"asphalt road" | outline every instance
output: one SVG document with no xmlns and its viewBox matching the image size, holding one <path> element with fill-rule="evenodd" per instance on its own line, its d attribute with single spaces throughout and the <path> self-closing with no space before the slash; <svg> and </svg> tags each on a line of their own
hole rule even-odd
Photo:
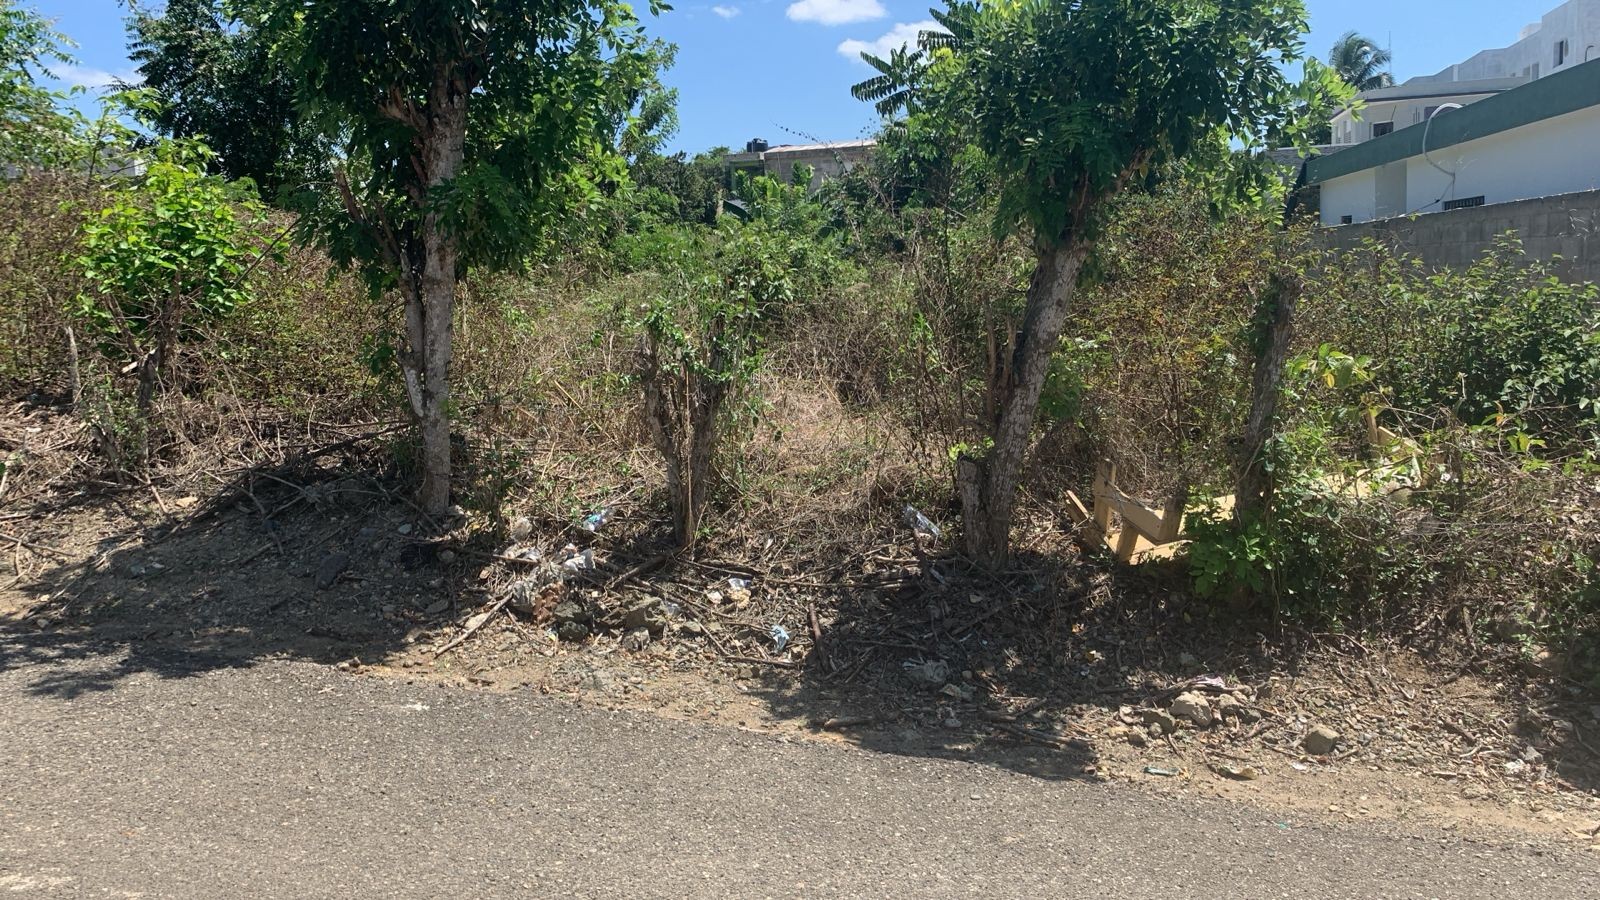
<svg viewBox="0 0 1600 900">
<path fill-rule="evenodd" d="M 825 747 L 576 706 L 525 694 L 497 695 L 351 676 L 307 663 L 266 661 L 242 669 L 125 662 L 117 650 L 52 660 L 51 651 L 0 635 L 0 896 L 296 897 L 1197 897 L 1600 897 L 1600 855 L 1513 844 L 1472 843 L 1455 836 L 1321 825 L 1219 802 L 1166 800 L 1113 786 L 1044 780 L 993 767 Z"/>
</svg>

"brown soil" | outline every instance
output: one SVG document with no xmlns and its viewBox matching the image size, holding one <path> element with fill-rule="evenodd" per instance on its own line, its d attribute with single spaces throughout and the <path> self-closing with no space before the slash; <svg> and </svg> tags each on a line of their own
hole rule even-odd
<svg viewBox="0 0 1600 900">
<path fill-rule="evenodd" d="M 0 666 L 35 668 L 38 690 L 70 696 L 142 670 L 175 677 L 275 656 L 307 658 L 380 677 L 439 680 L 474 689 L 537 692 L 882 752 L 963 758 L 1044 778 L 1115 781 L 1169 794 L 1220 797 L 1304 816 L 1398 820 L 1506 839 L 1556 838 L 1595 846 L 1600 817 L 1600 708 L 1575 685 L 1506 653 L 1463 656 L 1365 637 L 1256 634 L 1182 595 L 1182 580 L 1158 568 L 1117 569 L 1063 546 L 999 578 L 980 576 L 903 534 L 900 543 L 827 566 L 768 560 L 752 565 L 661 560 L 650 540 L 659 529 L 645 506 L 630 507 L 592 536 L 576 528 L 537 534 L 510 548 L 483 522 L 425 523 L 358 459 L 329 453 L 295 468 L 235 480 L 218 493 L 101 485 L 85 491 L 62 478 L 0 508 L 0 623 L 39 634 Z M 501 609 L 466 640 L 441 653 L 533 567 L 496 558 L 536 546 L 559 559 L 567 542 L 594 550 L 595 568 L 563 589 L 595 614 L 595 634 L 580 642 L 558 641 L 549 624 Z M 1182 724 L 1170 737 L 1150 733 L 1142 719 L 1197 676 L 1213 676 L 1255 711 L 1205 730 Z M 664 632 L 637 650 L 624 649 L 623 611 L 646 601 L 671 603 Z M 52 659 L 124 649 L 123 671 L 90 682 L 56 673 Z M 1306 755 L 1300 739 L 1314 725 L 1329 725 L 1343 736 L 1330 757 Z M 730 576 L 750 579 L 749 600 L 728 585 Z M 776 624 L 790 635 L 780 652 L 770 632 Z M 943 667 L 943 680 L 914 677 Z"/>
</svg>

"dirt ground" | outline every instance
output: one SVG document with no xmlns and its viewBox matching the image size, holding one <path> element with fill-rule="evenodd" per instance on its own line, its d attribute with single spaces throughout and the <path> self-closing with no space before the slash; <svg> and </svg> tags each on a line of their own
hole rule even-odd
<svg viewBox="0 0 1600 900">
<path fill-rule="evenodd" d="M 1162 794 L 1218 797 L 1301 814 L 1424 824 L 1504 839 L 1509 834 L 1600 847 L 1600 705 L 1579 686 L 1507 652 L 1464 656 L 1444 648 L 1407 648 L 1365 636 L 1252 634 L 1183 595 L 1182 580 L 1158 568 L 1118 568 L 1062 550 L 1001 576 L 979 576 L 907 528 L 900 543 L 820 571 L 780 559 L 743 563 L 662 558 L 650 541 L 657 525 L 618 513 L 597 528 L 536 526 L 516 541 L 475 517 L 425 522 L 401 498 L 400 487 L 333 453 L 286 477 L 269 473 L 205 490 L 104 485 L 20 492 L 0 507 L 0 625 L 32 629 L 50 637 L 25 658 L 0 658 L 0 667 L 37 670 L 37 690 L 70 697 L 142 670 L 174 677 L 281 656 L 310 659 L 377 678 L 436 680 L 479 691 L 532 691 L 880 752 L 959 758 L 1051 779 L 1115 781 Z M 109 647 L 130 650 L 124 670 L 89 681 L 56 673 L 51 662 Z M 1331 753 L 1312 755 L 1303 738 L 1320 725 L 1338 732 Z M 1197 696 L 1213 721 L 1203 728 L 1181 715 Z"/>
</svg>

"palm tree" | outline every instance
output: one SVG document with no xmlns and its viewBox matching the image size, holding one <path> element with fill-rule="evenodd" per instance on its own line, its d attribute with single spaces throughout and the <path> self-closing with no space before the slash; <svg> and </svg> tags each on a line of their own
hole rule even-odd
<svg viewBox="0 0 1600 900">
<path fill-rule="evenodd" d="M 1394 80 L 1387 68 L 1393 60 L 1389 50 L 1379 48 L 1372 40 L 1354 31 L 1350 31 L 1343 35 L 1334 45 L 1329 54 L 1329 64 L 1342 79 L 1360 91 L 1365 91 L 1394 86 Z"/>
<path fill-rule="evenodd" d="M 912 111 L 918 84 L 926 68 L 923 51 L 902 46 L 891 51 L 887 60 L 866 52 L 860 54 L 862 60 L 880 73 L 850 87 L 852 96 L 861 101 L 874 103 L 876 111 L 885 119 L 890 119 L 903 110 Z"/>
</svg>

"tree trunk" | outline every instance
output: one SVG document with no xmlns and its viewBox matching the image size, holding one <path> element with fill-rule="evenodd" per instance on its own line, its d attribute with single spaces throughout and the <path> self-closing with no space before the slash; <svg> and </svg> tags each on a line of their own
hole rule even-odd
<svg viewBox="0 0 1600 900">
<path fill-rule="evenodd" d="M 421 433 L 423 477 L 419 503 L 427 514 L 443 515 L 450 505 L 451 471 L 449 370 L 452 357 L 453 310 L 458 264 L 458 243 L 436 210 L 429 209 L 423 216 L 421 235 L 423 249 L 420 278 L 407 297 L 407 319 L 412 358 L 406 381 Z M 430 192 L 457 176 L 463 162 L 467 117 L 467 94 L 447 73 L 438 74 L 429 98 L 427 127 L 421 138 L 422 162 Z"/>
<path fill-rule="evenodd" d="M 1017 490 L 1039 400 L 1066 321 L 1068 311 L 1089 246 L 1074 238 L 1039 251 L 1028 292 L 1026 317 L 1010 359 L 996 359 L 990 375 L 994 414 L 991 424 L 993 447 L 983 456 L 962 455 L 957 462 L 957 488 L 962 504 L 966 552 L 980 565 L 994 569 L 1004 565 L 1009 555 L 1009 534 Z"/>
<path fill-rule="evenodd" d="M 1235 522 L 1246 522 L 1268 510 L 1272 498 L 1273 484 L 1265 465 L 1264 452 L 1274 424 L 1283 375 L 1293 335 L 1293 320 L 1301 288 L 1299 281 L 1274 275 L 1261 299 L 1257 314 L 1258 342 L 1252 382 L 1251 407 L 1240 450 L 1235 500 Z"/>
<path fill-rule="evenodd" d="M 679 550 L 691 550 L 696 540 L 700 519 L 710 495 L 717 439 L 716 421 L 726 395 L 726 386 L 719 382 L 701 378 L 691 371 L 677 373 L 663 366 L 655 342 L 647 334 L 641 347 L 639 372 L 643 393 L 645 418 L 653 443 L 664 462 L 674 539 Z"/>
</svg>

